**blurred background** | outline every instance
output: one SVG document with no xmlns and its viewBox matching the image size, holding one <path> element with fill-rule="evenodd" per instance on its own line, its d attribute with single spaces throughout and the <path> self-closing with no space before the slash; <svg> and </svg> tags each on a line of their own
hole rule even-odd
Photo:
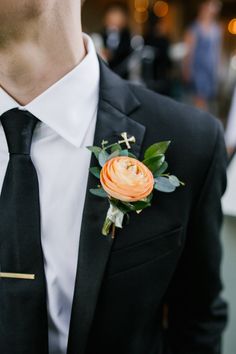
<svg viewBox="0 0 236 354">
<path fill-rule="evenodd" d="M 230 305 L 230 321 L 224 337 L 224 349 L 223 354 L 234 354 L 236 350 L 236 215 L 236 67 L 236 0 L 128 0 L 119 1 L 99 0 L 86 0 L 83 11 L 83 30 L 92 36 L 98 52 L 108 63 L 112 70 L 122 77 L 162 94 L 169 96 L 179 101 L 190 104 L 214 114 L 223 123 L 229 158 L 228 175 L 228 189 L 223 199 L 224 223 L 222 231 L 222 237 L 224 249 L 224 257 L 222 270 L 225 288 L 225 295 Z"/>
<path fill-rule="evenodd" d="M 93 35 L 98 50 L 103 57 L 107 59 L 113 69 L 122 76 L 136 82 L 141 83 L 154 90 L 184 101 L 192 102 L 201 108 L 208 106 L 226 123 L 236 77 L 236 0 L 210 1 L 193 0 L 189 1 L 179 0 L 133 0 L 119 1 L 99 0 L 95 2 L 91 0 L 87 0 L 84 6 L 83 15 L 84 30 Z"/>
</svg>

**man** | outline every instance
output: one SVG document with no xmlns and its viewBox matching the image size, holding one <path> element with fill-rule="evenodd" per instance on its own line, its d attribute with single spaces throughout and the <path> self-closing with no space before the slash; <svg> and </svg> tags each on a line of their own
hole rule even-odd
<svg viewBox="0 0 236 354">
<path fill-rule="evenodd" d="M 170 48 L 171 42 L 168 34 L 167 23 L 165 18 L 158 18 L 155 22 L 151 24 L 145 40 L 146 45 L 151 46 L 154 51 L 154 59 L 152 65 L 149 58 L 147 58 L 147 66 L 150 68 L 151 65 L 151 75 L 147 75 L 147 81 L 144 74 L 144 80 L 148 87 L 154 90 L 159 93 L 166 95 L 170 95 L 170 75 L 172 64 L 170 56 Z"/>
<path fill-rule="evenodd" d="M 223 4 L 218 0 L 204 0 L 200 2 L 198 14 L 197 18 L 188 30 L 186 34 L 186 45 L 188 50 L 188 54 L 185 59 L 183 69 L 184 79 L 192 86 L 194 104 L 198 107 L 207 110 L 209 110 L 216 99 L 219 87 L 219 73 L 221 58 L 222 36 L 222 30 L 218 22 L 218 18 Z"/>
<path fill-rule="evenodd" d="M 226 157 L 220 124 L 210 116 L 125 82 L 110 71 L 97 57 L 89 37 L 82 35 L 80 20 L 80 0 L 9 0 L 0 2 L 0 81 L 1 85 L 0 98 L 1 121 L 0 142 L 0 180 L 2 189 L 0 200 L 0 261 L 1 265 L 0 294 L 0 352 L 4 354 L 159 354 L 169 352 L 175 354 L 220 354 L 221 335 L 226 322 L 226 306 L 219 296 L 222 288 L 220 277 L 221 248 L 219 238 L 221 219 L 220 198 L 225 188 L 225 173 Z M 90 155 L 85 146 L 100 144 L 102 140 L 117 141 L 123 131 L 137 138 L 132 150 L 141 157 L 148 146 L 160 140 L 173 140 L 168 155 L 169 168 L 186 183 L 186 187 L 170 195 L 156 193 L 152 206 L 139 215 L 134 214 L 126 227 L 118 232 L 115 240 L 101 235 L 101 229 L 107 209 L 107 200 L 94 197 L 89 191 L 97 182 L 92 176 L 88 177 Z"/>
<path fill-rule="evenodd" d="M 129 28 L 129 12 L 127 8 L 124 4 L 115 2 L 110 4 L 106 9 L 104 17 L 104 28 L 102 34 L 104 45 L 104 50 L 102 54 L 109 64 L 110 68 L 122 77 L 127 79 L 128 71 L 128 65 L 129 61 L 128 58 L 132 51 L 131 46 L 131 34 Z"/>
</svg>

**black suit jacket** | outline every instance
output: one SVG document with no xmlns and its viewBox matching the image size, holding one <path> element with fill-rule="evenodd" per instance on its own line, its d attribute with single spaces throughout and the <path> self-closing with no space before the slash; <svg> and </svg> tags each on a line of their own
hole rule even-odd
<svg viewBox="0 0 236 354">
<path fill-rule="evenodd" d="M 114 74 L 101 62 L 101 79 L 99 109 L 94 144 L 99 145 L 103 139 L 114 141 L 120 138 L 120 133 L 125 132 L 135 136 L 137 141 L 133 148 L 134 153 L 142 157 L 144 151 L 149 145 L 162 140 L 172 140 L 167 156 L 170 171 L 186 182 L 186 186 L 171 194 L 156 193 L 151 207 L 145 210 L 139 215 L 133 214 L 128 225 L 118 231 L 115 240 L 102 236 L 101 230 L 108 206 L 107 200 L 98 198 L 89 193 L 88 189 L 97 185 L 95 177 L 89 176 L 80 240 L 79 257 L 68 344 L 68 354 L 220 354 L 221 334 L 226 322 L 226 304 L 220 297 L 222 286 L 220 278 L 221 247 L 219 237 L 222 216 L 220 202 L 220 198 L 225 188 L 225 179 L 226 157 L 220 124 L 207 114 L 153 93 L 141 87 L 134 86 L 124 81 Z M 24 351 L 14 343 L 14 335 L 22 332 L 21 323 L 14 323 L 15 333 L 4 333 L 12 344 L 8 351 L 0 354 L 47 354 L 47 349 L 35 342 L 35 350 Z M 38 329 L 46 337 L 47 327 Z M 92 158 L 91 167 L 97 163 Z M 24 316 L 34 316 L 27 312 Z M 26 337 L 32 335 L 27 330 Z"/>
<path fill-rule="evenodd" d="M 94 144 L 100 144 L 103 139 L 115 141 L 124 130 L 138 139 L 133 149 L 141 158 L 145 149 L 156 141 L 172 140 L 167 156 L 170 171 L 186 182 L 186 186 L 171 194 L 155 193 L 152 206 L 139 215 L 132 214 L 129 224 L 117 232 L 115 240 L 101 235 L 101 227 L 108 208 L 107 200 L 96 197 L 87 192 L 82 225 L 78 267 L 68 347 L 68 354 L 220 354 L 221 350 L 221 335 L 226 323 L 227 306 L 220 296 L 222 285 L 220 277 L 221 249 L 219 235 L 222 218 L 220 199 L 225 189 L 226 156 L 221 126 L 218 121 L 209 115 L 151 92 L 143 88 L 125 82 L 109 70 L 104 64 L 100 62 L 101 72 L 100 103 Z M 97 180 L 90 175 L 88 183 L 88 189 L 96 185 Z M 93 158 L 90 166 L 97 165 Z"/>
</svg>

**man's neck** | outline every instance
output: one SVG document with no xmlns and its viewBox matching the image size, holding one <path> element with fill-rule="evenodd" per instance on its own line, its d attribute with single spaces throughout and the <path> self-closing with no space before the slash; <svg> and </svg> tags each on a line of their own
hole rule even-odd
<svg viewBox="0 0 236 354">
<path fill-rule="evenodd" d="M 65 25 L 59 21 L 52 22 L 41 19 L 39 23 L 21 38 L 14 38 L 8 41 L 7 45 L 0 46 L 0 86 L 10 94 L 20 105 L 26 105 L 79 64 L 86 54 L 85 48 L 83 40 L 80 22 L 72 21 Z"/>
</svg>

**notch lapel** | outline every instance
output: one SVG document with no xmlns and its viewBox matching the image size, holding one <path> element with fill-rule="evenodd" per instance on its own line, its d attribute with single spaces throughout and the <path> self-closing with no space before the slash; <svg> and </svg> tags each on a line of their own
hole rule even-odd
<svg viewBox="0 0 236 354">
<path fill-rule="evenodd" d="M 113 240 L 109 237 L 104 237 L 101 233 L 102 226 L 109 206 L 107 200 L 93 196 L 89 191 L 90 188 L 94 188 L 97 184 L 98 180 L 90 174 L 88 181 L 87 190 L 82 222 L 80 239 L 79 256 L 76 279 L 72 311 L 67 354 L 84 354 L 86 350 L 86 346 L 96 307 L 98 297 L 104 274 L 112 246 Z M 100 60 L 100 70 L 101 74 L 100 89 L 100 97 L 98 115 L 94 141 L 94 145 L 100 146 L 103 139 L 113 142 L 118 140 L 121 132 L 126 132 L 130 135 L 134 135 L 137 141 L 132 150 L 138 156 L 140 151 L 145 131 L 145 127 L 126 116 L 139 107 L 139 103 L 136 98 L 132 93 L 126 83 L 115 75 Z M 95 166 L 98 164 L 93 156 L 91 162 L 91 166 Z"/>
</svg>

